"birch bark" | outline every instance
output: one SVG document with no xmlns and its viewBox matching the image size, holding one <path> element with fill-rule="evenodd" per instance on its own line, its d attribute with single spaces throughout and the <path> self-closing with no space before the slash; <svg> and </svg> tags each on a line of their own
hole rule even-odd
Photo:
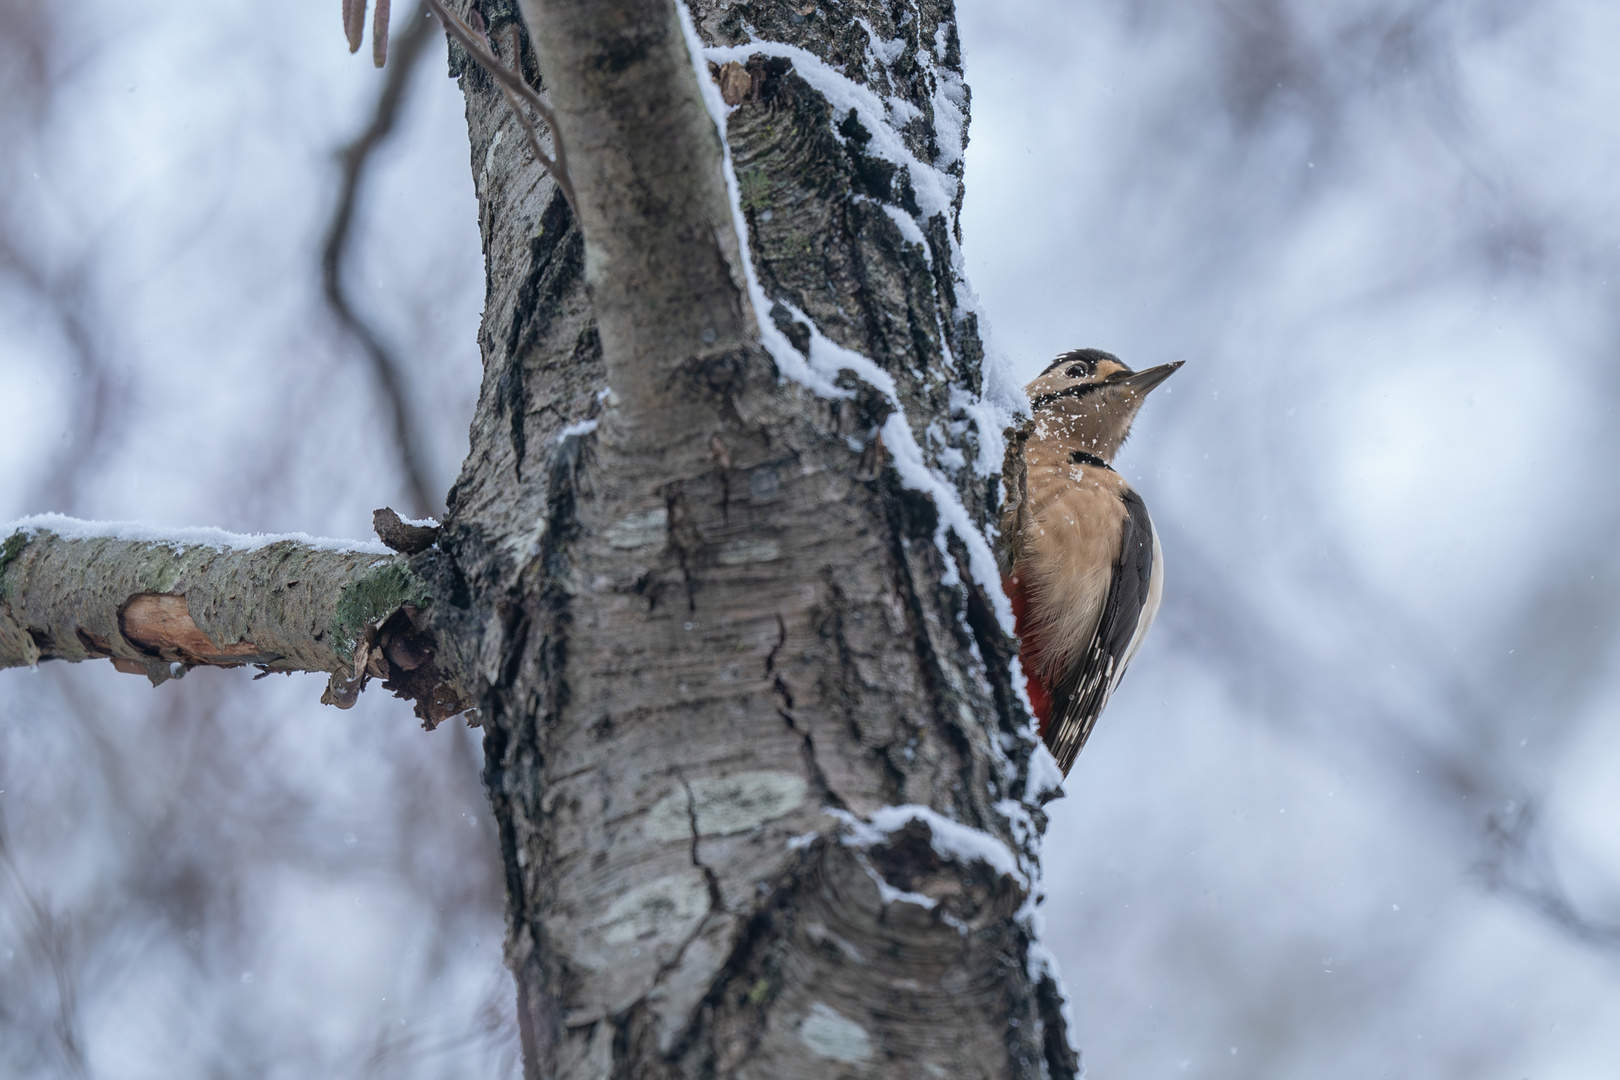
<svg viewBox="0 0 1620 1080">
<path fill-rule="evenodd" d="M 466 584 L 457 630 L 485 717 L 487 783 L 499 823 L 509 896 L 509 949 L 530 1076 L 1074 1076 L 1056 983 L 1031 946 L 1032 844 L 1044 820 L 1029 793 L 1033 743 L 1008 679 L 1009 647 L 963 532 L 984 527 L 995 494 L 998 431 L 983 430 L 981 348 L 959 269 L 956 222 L 967 99 L 949 6 L 698 4 L 692 14 L 716 54 L 751 253 L 772 322 L 812 363 L 841 347 L 868 359 L 819 365 L 839 389 L 819 393 L 782 376 L 783 358 L 763 349 L 719 171 L 721 151 L 668 0 L 524 4 L 539 49 L 523 61 L 549 92 L 568 148 L 581 222 L 535 167 L 486 76 L 462 65 L 490 288 L 482 334 L 486 374 L 467 467 L 452 493 L 445 543 Z M 925 493 L 904 456 L 916 452 L 950 487 Z M 521 13 L 485 2 L 493 39 Z"/>
<path fill-rule="evenodd" d="M 0 571 L 0 660 L 115 656 L 157 677 L 178 664 L 254 662 L 335 673 L 329 695 L 341 703 L 370 674 L 405 690 L 428 722 L 475 703 L 508 888 L 507 958 L 516 978 L 527 1077 L 1075 1077 L 1057 980 L 1034 936 L 1040 803 L 1055 772 L 1031 732 L 1010 675 L 1012 648 L 985 536 L 998 496 L 1002 413 L 987 403 L 978 327 L 961 274 L 958 217 L 968 104 L 951 5 L 698 0 L 690 11 L 709 62 L 694 63 L 677 9 L 664 0 L 480 0 L 489 39 L 551 99 L 567 147 L 579 218 L 538 165 L 496 85 L 454 45 L 450 64 L 464 91 L 486 264 L 482 387 L 466 460 L 435 547 L 406 559 L 296 545 L 242 551 L 15 533 Z M 701 94 L 707 80 L 724 95 L 725 145 Z M 721 160 L 728 143 L 738 198 L 735 214 Z"/>
<path fill-rule="evenodd" d="M 0 540 L 0 668 L 34 665 L 42 661 L 108 659 L 123 672 L 146 675 L 156 686 L 195 667 L 259 667 L 264 673 L 319 672 L 331 676 L 323 701 L 347 709 L 370 678 L 414 702 L 427 728 L 468 708 L 457 678 L 437 662 L 440 646 L 426 618 L 433 594 L 409 560 L 376 543 L 239 536 L 208 529 L 161 533 L 149 528 L 79 522 L 52 515 L 23 522 Z M 427 552 L 415 558 L 417 568 L 431 565 L 442 556 Z"/>
</svg>

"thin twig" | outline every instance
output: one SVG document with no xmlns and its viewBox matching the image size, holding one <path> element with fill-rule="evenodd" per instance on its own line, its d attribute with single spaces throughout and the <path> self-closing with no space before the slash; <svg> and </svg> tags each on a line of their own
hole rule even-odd
<svg viewBox="0 0 1620 1080">
<path fill-rule="evenodd" d="M 424 5 L 437 15 L 447 30 L 478 64 L 495 79 L 527 138 L 537 160 L 552 176 L 577 218 L 577 203 L 567 167 L 566 151 L 554 113 L 517 70 L 507 68 L 495 55 L 484 31 L 467 23 L 445 7 L 441 0 L 424 0 Z M 537 113 L 550 130 L 555 156 L 548 155 L 541 145 L 537 131 L 520 104 L 525 104 Z M 519 63 L 515 36 L 512 47 L 514 64 Z"/>
<path fill-rule="evenodd" d="M 510 110 L 524 132 L 531 148 L 541 165 L 551 173 L 573 209 L 573 196 L 571 184 L 567 177 L 561 140 L 553 120 L 548 118 L 550 113 L 543 113 L 542 117 L 550 128 L 557 153 L 555 159 L 547 157 L 540 142 L 538 131 L 523 107 L 523 102 L 504 80 L 498 83 Z M 518 63 L 520 41 L 517 26 L 511 26 L 509 38 L 509 52 Z"/>
<path fill-rule="evenodd" d="M 328 229 L 321 258 L 324 293 L 329 306 L 343 327 L 357 339 L 369 359 L 377 383 L 389 405 L 396 444 L 416 517 L 434 513 L 438 500 L 430 494 L 425 455 L 418 443 L 405 390 L 406 381 L 399 361 L 372 328 L 355 311 L 346 292 L 342 271 L 364 172 L 373 152 L 389 137 L 395 126 L 405 91 L 430 38 L 433 26 L 424 3 L 416 11 L 410 25 L 395 43 L 394 57 L 369 126 L 341 152 L 343 171 L 339 198 Z"/>
</svg>

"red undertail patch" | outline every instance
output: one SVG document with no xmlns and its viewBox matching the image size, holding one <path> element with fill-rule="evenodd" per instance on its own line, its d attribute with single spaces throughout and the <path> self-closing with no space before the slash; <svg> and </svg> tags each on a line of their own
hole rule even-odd
<svg viewBox="0 0 1620 1080">
<path fill-rule="evenodd" d="M 1003 587 L 1010 600 L 1015 622 L 1015 630 L 1020 642 L 1020 661 L 1027 683 L 1027 693 L 1038 724 L 1038 733 L 1044 740 L 1050 724 L 1052 704 L 1049 690 L 1037 673 L 1041 666 L 1038 645 L 1027 633 L 1030 626 L 1028 615 L 1029 599 L 1021 583 L 1009 578 L 1003 578 Z"/>
</svg>

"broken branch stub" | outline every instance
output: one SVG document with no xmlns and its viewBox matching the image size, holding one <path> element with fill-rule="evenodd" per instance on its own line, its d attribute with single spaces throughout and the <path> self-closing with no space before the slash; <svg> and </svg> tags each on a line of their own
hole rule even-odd
<svg viewBox="0 0 1620 1080">
<path fill-rule="evenodd" d="M 455 681 L 440 669 L 438 642 L 424 613 L 433 600 L 404 557 L 384 553 L 373 544 L 343 545 L 300 538 L 252 538 L 225 534 L 119 535 L 115 526 L 102 536 L 86 523 L 52 518 L 49 525 L 25 524 L 0 541 L 0 667 L 30 666 L 46 660 L 110 659 L 120 671 L 147 675 L 155 685 L 197 666 L 236 667 L 252 664 L 266 672 L 319 671 L 331 677 L 322 701 L 348 708 L 369 678 L 383 679 L 385 688 L 416 702 L 416 713 L 429 728 L 466 707 Z"/>
<path fill-rule="evenodd" d="M 385 545 L 394 551 L 409 555 L 427 550 L 436 543 L 442 531 L 439 527 L 413 524 L 403 520 L 392 508 L 381 508 L 374 511 L 373 520 L 374 531 Z"/>
</svg>

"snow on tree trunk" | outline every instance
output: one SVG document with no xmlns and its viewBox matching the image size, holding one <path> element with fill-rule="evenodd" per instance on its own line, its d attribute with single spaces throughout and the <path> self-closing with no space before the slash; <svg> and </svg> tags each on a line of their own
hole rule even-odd
<svg viewBox="0 0 1620 1080">
<path fill-rule="evenodd" d="M 372 546 L 28 518 L 0 538 L 0 666 L 103 657 L 158 680 L 202 663 L 331 672 L 326 701 L 348 705 L 369 676 L 412 699 L 428 726 L 476 702 L 509 894 L 507 959 L 515 974 L 528 1077 L 1074 1077 L 1056 976 L 1035 936 L 1041 803 L 1057 773 L 1032 733 L 1013 680 L 1010 620 L 984 531 L 995 509 L 1007 402 L 995 403 L 961 266 L 958 223 L 968 100 L 949 6 L 704 4 L 689 13 L 658 0 L 482 0 L 489 38 L 552 96 L 580 215 L 543 172 L 491 76 L 451 49 L 465 94 L 487 274 L 483 383 L 468 455 L 440 532 L 377 513 L 382 538 L 409 558 Z"/>
<path fill-rule="evenodd" d="M 398 696 L 410 698 L 428 728 L 466 709 L 453 672 L 441 670 L 426 611 L 434 597 L 407 560 L 375 541 L 326 541 L 300 534 L 244 536 L 210 528 L 163 530 L 130 523 L 86 522 L 47 513 L 0 529 L 0 668 L 34 665 L 44 660 L 110 659 L 121 672 L 146 675 L 155 686 L 196 666 L 259 666 L 263 673 L 305 671 L 329 673 L 325 702 L 348 708 L 369 679 L 377 678 Z"/>
<path fill-rule="evenodd" d="M 522 64 L 558 112 L 585 230 L 538 166 L 491 78 L 453 49 L 466 103 L 489 286 L 481 337 L 485 374 L 465 468 L 450 496 L 441 555 L 427 566 L 440 642 L 450 641 L 484 720 L 487 784 L 498 822 L 509 890 L 508 960 L 516 974 L 527 1076 L 1073 1076 L 1079 1070 L 1061 1018 L 1061 995 L 1032 931 L 1043 767 L 1009 674 L 1011 650 L 982 531 L 994 507 L 1004 411 L 986 403 L 981 346 L 961 268 L 957 219 L 968 100 L 950 5 L 698 4 L 692 12 L 729 137 L 732 189 L 676 11 L 664 0 L 535 3 Z M 496 42 L 523 23 L 513 3 L 485 0 L 480 9 Z"/>
</svg>

